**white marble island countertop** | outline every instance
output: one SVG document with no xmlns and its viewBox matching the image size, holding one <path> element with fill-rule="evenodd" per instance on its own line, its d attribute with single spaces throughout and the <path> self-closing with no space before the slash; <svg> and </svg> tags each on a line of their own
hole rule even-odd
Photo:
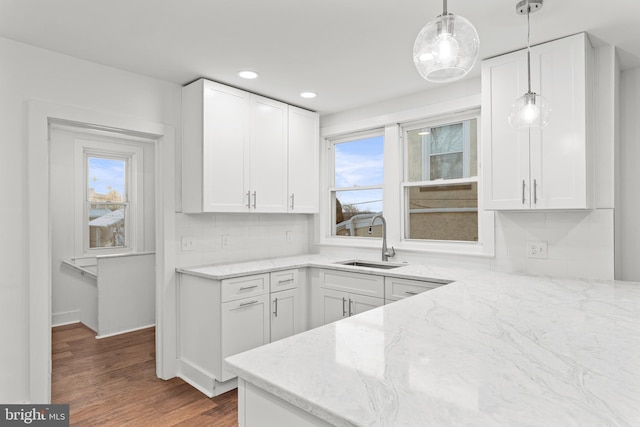
<svg viewBox="0 0 640 427">
<path fill-rule="evenodd" d="M 474 277 L 467 274 L 455 283 L 228 358 L 227 367 L 241 378 L 336 426 L 640 426 L 640 284 L 541 278 L 492 273 Z"/>
</svg>

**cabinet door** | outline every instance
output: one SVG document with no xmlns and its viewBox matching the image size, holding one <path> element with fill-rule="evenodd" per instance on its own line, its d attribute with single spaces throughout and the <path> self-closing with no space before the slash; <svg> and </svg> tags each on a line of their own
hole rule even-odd
<svg viewBox="0 0 640 427">
<path fill-rule="evenodd" d="M 529 157 L 529 133 L 525 131 L 516 131 L 511 128 L 508 118 L 512 104 L 527 91 L 526 52 L 515 52 L 485 61 L 482 65 L 482 170 L 483 200 L 485 209 L 528 209 L 530 200 Z"/>
<path fill-rule="evenodd" d="M 351 294 L 349 297 L 349 315 L 355 315 L 375 308 L 384 305 L 384 299 L 380 298 L 361 295 Z"/>
<path fill-rule="evenodd" d="M 586 208 L 590 202 L 587 198 L 587 177 L 586 92 L 586 37 L 584 33 L 536 46 L 532 48 L 532 90 L 543 95 L 549 102 L 551 109 L 550 122 L 542 131 L 531 129 L 531 165 L 532 207 L 539 209 L 561 209 Z"/>
<path fill-rule="evenodd" d="M 244 299 L 222 303 L 221 319 L 222 329 L 222 360 L 230 356 L 262 345 L 268 343 L 270 338 L 269 323 L 269 295 L 265 294 Z M 234 377 L 233 374 L 223 369 L 222 382 Z"/>
<path fill-rule="evenodd" d="M 287 144 L 288 112 L 287 105 L 283 103 L 251 94 L 251 113 L 250 174 L 251 210 L 258 212 L 287 212 Z"/>
<path fill-rule="evenodd" d="M 343 318 L 348 317 L 349 294 L 345 292 L 322 288 L 317 291 L 320 298 L 320 325 L 327 324 Z"/>
<path fill-rule="evenodd" d="M 250 95 L 246 92 L 205 80 L 204 88 L 203 111 L 202 172 L 203 212 L 248 212 L 246 192 L 247 178 L 245 173 L 246 161 L 245 155 L 249 146 L 249 103 Z"/>
<path fill-rule="evenodd" d="M 288 211 L 295 213 L 317 213 L 319 201 L 319 128 L 318 114 L 289 105 L 288 190 Z"/>
<path fill-rule="evenodd" d="M 300 323 L 300 302 L 297 288 L 288 290 L 277 292 L 271 294 L 271 342 L 288 337 L 297 333 L 301 332 Z"/>
</svg>

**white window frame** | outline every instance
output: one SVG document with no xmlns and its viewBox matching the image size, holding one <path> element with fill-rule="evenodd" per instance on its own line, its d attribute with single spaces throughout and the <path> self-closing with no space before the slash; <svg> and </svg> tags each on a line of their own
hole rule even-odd
<svg viewBox="0 0 640 427">
<path fill-rule="evenodd" d="M 482 184 L 479 178 L 481 171 L 481 118 L 479 108 L 468 111 L 410 122 L 399 125 L 403 160 L 401 188 L 401 209 L 400 216 L 401 224 L 399 249 L 432 251 L 439 252 L 467 254 L 482 254 L 493 255 L 494 243 L 493 235 L 494 231 L 493 212 L 484 212 L 482 202 Z M 408 205 L 407 188 L 412 187 L 420 187 L 467 184 L 477 182 L 478 196 L 478 242 L 466 241 L 434 240 L 420 239 L 410 239 L 406 237 L 408 233 Z M 477 145 L 476 149 L 477 169 L 477 175 L 455 179 L 419 181 L 408 182 L 408 154 L 407 133 L 416 129 L 438 127 L 462 122 L 476 118 Z M 465 145 L 464 149 L 469 155 L 469 139 L 467 134 L 465 138 Z M 465 167 L 469 167 L 465 172 L 469 175 L 470 166 L 470 160 Z"/>
<path fill-rule="evenodd" d="M 326 231 L 328 230 L 327 238 L 347 241 L 360 240 L 365 241 L 378 240 L 377 238 L 366 236 L 345 236 L 335 235 L 336 219 L 336 207 L 335 198 L 331 196 L 336 192 L 352 191 L 375 190 L 381 190 L 383 195 L 382 203 L 384 212 L 384 184 L 383 182 L 378 185 L 365 186 L 335 187 L 335 146 L 347 142 L 380 136 L 385 137 L 384 128 L 377 128 L 345 134 L 324 140 L 327 148 L 327 175 L 328 179 L 327 202 L 325 205 L 329 207 L 330 213 L 327 217 Z"/>
<path fill-rule="evenodd" d="M 141 204 L 143 200 L 143 169 L 144 161 L 142 148 L 122 143 L 115 143 L 77 138 L 75 142 L 74 166 L 75 174 L 74 184 L 75 236 L 75 257 L 128 253 L 141 251 L 144 243 L 144 214 Z M 87 170 L 89 157 L 95 157 L 122 160 L 126 161 L 126 176 L 125 180 L 127 199 L 120 204 L 126 205 L 125 214 L 125 246 L 109 248 L 89 248 L 88 204 L 87 200 L 88 188 Z"/>
<path fill-rule="evenodd" d="M 335 246 L 346 250 L 360 248 L 371 248 L 380 249 L 380 238 L 365 239 L 343 238 L 331 236 L 330 197 L 327 190 L 332 179 L 327 166 L 331 160 L 330 141 L 341 136 L 369 129 L 384 128 L 384 197 L 383 210 L 387 223 L 388 246 L 392 246 L 401 251 L 429 254 L 462 255 L 485 257 L 495 256 L 494 211 L 485 211 L 482 207 L 482 181 L 478 180 L 480 230 L 478 242 L 447 242 L 402 240 L 404 226 L 402 205 L 404 201 L 402 192 L 404 151 L 402 145 L 401 125 L 432 120 L 438 122 L 449 117 L 471 111 L 479 112 L 482 95 L 478 94 L 447 100 L 410 109 L 393 112 L 384 111 L 378 115 L 346 121 L 326 119 L 327 124 L 321 127 L 321 136 L 323 143 L 320 157 L 321 187 L 320 212 L 315 223 L 315 241 L 317 245 Z M 478 140 L 478 161 L 481 161 L 482 140 Z M 481 176 L 481 163 L 477 175 Z"/>
</svg>

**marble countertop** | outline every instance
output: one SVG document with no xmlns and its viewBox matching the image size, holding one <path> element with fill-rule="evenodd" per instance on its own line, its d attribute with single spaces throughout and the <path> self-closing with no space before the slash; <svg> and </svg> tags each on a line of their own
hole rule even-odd
<svg viewBox="0 0 640 427">
<path fill-rule="evenodd" d="M 393 269 L 379 269 L 345 265 L 336 262 L 348 261 L 344 257 L 340 258 L 309 254 L 305 255 L 259 260 L 240 263 L 177 268 L 176 272 L 207 278 L 218 280 L 254 274 L 297 268 L 312 267 L 364 273 L 389 277 L 394 277 L 410 279 L 442 281 L 448 283 L 454 278 L 469 277 L 485 273 L 471 270 L 462 270 L 436 266 L 428 266 L 407 264 Z"/>
<path fill-rule="evenodd" d="M 227 368 L 242 378 L 336 426 L 635 426 L 640 424 L 640 284 L 544 278 L 446 268 L 400 267 L 409 275 L 426 273 L 430 276 L 457 280 L 451 284 L 228 358 Z"/>
</svg>

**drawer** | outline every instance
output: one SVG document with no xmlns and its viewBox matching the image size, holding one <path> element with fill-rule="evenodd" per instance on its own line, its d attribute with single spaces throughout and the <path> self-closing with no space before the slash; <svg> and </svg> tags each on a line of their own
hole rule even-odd
<svg viewBox="0 0 640 427">
<path fill-rule="evenodd" d="M 298 273 L 297 268 L 292 270 L 288 270 L 275 272 L 270 273 L 270 292 L 275 292 L 283 290 L 293 289 L 297 288 L 299 284 Z"/>
<path fill-rule="evenodd" d="M 223 279 L 221 282 L 221 294 L 222 302 L 224 302 L 265 294 L 269 292 L 269 273 L 265 273 L 263 274 L 246 276 L 228 279 Z"/>
<path fill-rule="evenodd" d="M 384 277 L 370 274 L 355 273 L 331 270 L 319 270 L 319 286 L 325 288 L 344 291 L 355 294 L 373 296 L 375 297 L 384 298 Z"/>
<path fill-rule="evenodd" d="M 418 294 L 438 287 L 449 282 L 443 281 L 439 282 L 433 281 L 423 281 L 385 277 L 385 300 L 398 300 Z"/>
</svg>

